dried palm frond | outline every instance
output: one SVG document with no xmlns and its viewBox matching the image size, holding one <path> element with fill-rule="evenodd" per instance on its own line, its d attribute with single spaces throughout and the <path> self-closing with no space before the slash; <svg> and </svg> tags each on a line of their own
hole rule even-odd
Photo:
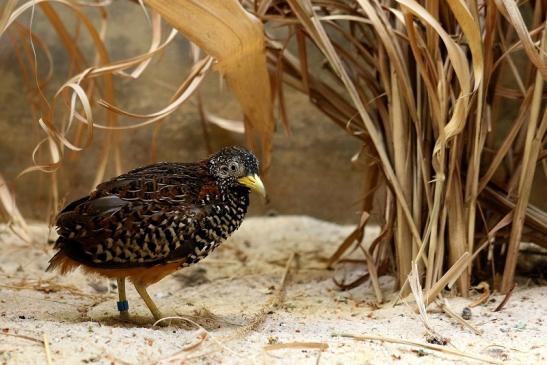
<svg viewBox="0 0 547 365">
<path fill-rule="evenodd" d="M 261 23 L 235 0 L 210 1 L 205 5 L 198 1 L 189 0 L 176 2 L 156 1 L 145 1 L 151 14 L 145 8 L 145 17 L 150 26 L 151 42 L 147 52 L 127 59 L 111 60 L 105 42 L 108 25 L 107 16 L 111 2 L 76 2 L 65 0 L 33 0 L 20 3 L 10 0 L 0 11 L 0 37 L 14 37 L 14 30 L 21 30 L 19 42 L 13 42 L 15 48 L 22 44 L 26 52 L 24 57 L 18 57 L 22 72 L 28 72 L 27 82 L 36 122 L 45 137 L 36 146 L 32 154 L 34 165 L 24 170 L 21 175 L 34 171 L 49 172 L 51 177 L 51 204 L 53 212 L 57 212 L 60 195 L 57 182 L 57 171 L 62 165 L 66 151 L 80 152 L 91 146 L 96 128 L 104 130 L 103 146 L 92 187 L 104 180 L 109 165 L 113 164 L 116 175 L 122 172 L 121 152 L 119 146 L 123 130 L 145 127 L 164 120 L 192 96 L 213 64 L 227 80 L 242 106 L 249 145 L 253 147 L 259 137 L 262 153 L 263 168 L 267 170 L 270 159 L 271 142 L 274 126 L 269 80 L 264 49 L 264 41 Z M 130 112 L 116 105 L 115 82 L 118 78 L 139 79 L 152 60 L 173 42 L 178 33 L 174 28 L 165 38 L 162 34 L 162 19 L 166 20 L 187 38 L 195 42 L 209 55 L 196 61 L 187 79 L 182 82 L 167 106 L 157 112 L 144 115 Z M 52 96 L 48 94 L 46 88 L 54 67 L 47 47 L 33 31 L 33 19 L 39 10 L 44 15 L 64 47 L 71 62 L 70 75 Z M 84 52 L 78 39 L 84 30 L 90 38 L 95 54 L 90 57 Z M 45 53 L 49 62 L 48 76 L 43 79 L 39 76 L 44 66 L 37 62 L 41 52 Z M 120 125 L 120 117 L 146 119 L 138 124 Z M 72 32 L 66 24 L 66 13 L 75 16 L 77 26 Z M 210 115 L 211 122 L 225 126 L 230 124 Z M 30 13 L 29 27 L 25 29 L 21 19 Z M 99 13 L 99 24 L 91 20 L 90 12 Z"/>
</svg>

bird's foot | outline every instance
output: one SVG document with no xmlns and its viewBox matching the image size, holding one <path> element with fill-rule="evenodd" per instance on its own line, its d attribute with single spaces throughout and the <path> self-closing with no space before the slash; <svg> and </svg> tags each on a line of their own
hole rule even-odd
<svg viewBox="0 0 547 365">
<path fill-rule="evenodd" d="M 126 322 L 128 322 L 130 319 L 129 312 L 127 311 L 120 311 L 119 313 L 119 317 L 121 321 Z"/>
</svg>

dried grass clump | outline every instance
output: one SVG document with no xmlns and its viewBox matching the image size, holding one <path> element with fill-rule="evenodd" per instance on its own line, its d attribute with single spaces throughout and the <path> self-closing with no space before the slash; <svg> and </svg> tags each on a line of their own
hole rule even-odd
<svg viewBox="0 0 547 365">
<path fill-rule="evenodd" d="M 350 1 L 288 0 L 284 1 L 261 1 L 255 10 L 263 20 L 277 28 L 268 34 L 268 59 L 283 82 L 309 95 L 310 100 L 351 136 L 362 141 L 363 147 L 354 160 L 366 165 L 363 213 L 372 214 L 373 193 L 381 194 L 384 204 L 381 208 L 382 233 L 365 252 L 370 274 L 385 266 L 390 254 L 389 246 L 394 243 L 394 259 L 400 285 L 405 293 L 409 293 L 408 278 L 413 262 L 417 262 L 429 303 L 448 285 L 457 281 L 461 293 L 468 294 L 472 273 L 492 271 L 490 275 L 504 292 L 512 286 L 520 241 L 527 240 L 547 246 L 547 214 L 528 203 L 536 167 L 543 166 L 543 174 L 547 176 L 544 145 L 547 120 L 544 87 L 547 71 L 546 7 L 543 1 L 464 1 L 362 0 Z M 334 259 L 362 241 L 366 219 L 344 243 Z M 323 67 L 318 71 L 310 61 L 311 53 L 318 49 L 324 57 Z M 279 26 L 286 29 L 285 36 L 277 36 Z M 501 280 L 494 268 L 502 266 Z"/>
<path fill-rule="evenodd" d="M 534 176 L 539 166 L 547 177 L 545 138 L 547 119 L 544 87 L 547 76 L 546 4 L 542 1 L 486 0 L 270 0 L 179 0 L 155 0 L 133 1 L 149 14 L 152 36 L 149 52 L 125 60 L 111 61 L 104 43 L 110 1 L 96 2 L 49 0 L 20 2 L 7 0 L 0 16 L 0 36 L 11 40 L 27 82 L 30 102 L 46 138 L 34 150 L 35 158 L 43 148 L 49 153 L 49 161 L 35 160 L 35 165 L 24 172 L 38 170 L 51 172 L 54 211 L 59 200 L 55 172 L 61 166 L 65 150 L 82 151 L 92 142 L 94 129 L 108 130 L 94 185 L 104 177 L 107 164 L 112 160 L 118 173 L 121 169 L 119 143 L 123 130 L 142 127 L 162 121 L 190 97 L 212 66 L 224 76 L 245 112 L 244 127 L 251 147 L 259 140 L 264 163 L 268 167 L 274 123 L 273 108 L 275 101 L 281 122 L 288 129 L 289 123 L 283 92 L 284 84 L 307 94 L 313 104 L 363 145 L 352 161 L 365 168 L 361 222 L 330 261 L 331 266 L 350 248 L 360 245 L 371 216 L 378 218 L 383 228 L 370 247 L 361 247 L 378 299 L 383 300 L 377 278 L 394 263 L 403 293 L 410 293 L 408 278 L 414 261 L 427 303 L 433 302 L 445 287 L 458 283 L 459 292 L 467 295 L 473 274 L 487 274 L 505 292 L 513 286 L 519 243 L 525 239 L 547 247 L 547 214 L 529 203 Z M 202 58 L 196 51 L 194 68 L 166 105 L 159 112 L 141 115 L 117 107 L 113 84 L 116 78 L 138 78 L 153 58 L 173 41 L 178 30 L 208 55 Z M 55 67 L 50 61 L 45 78 L 37 74 L 36 52 L 51 60 L 47 46 L 18 19 L 24 12 L 43 11 L 59 36 L 72 62 L 71 77 L 50 97 L 42 92 Z M 94 42 L 96 54 L 93 63 L 85 59 L 76 39 L 57 14 L 56 6 L 67 7 Z M 206 121 L 240 132 L 242 124 L 202 113 Z M 82 9 L 89 7 L 100 14 L 101 25 L 97 28 Z M 162 36 L 162 19 L 175 28 L 167 37 Z M 121 125 L 118 117 L 140 119 L 138 124 Z M 96 119 L 96 109 L 104 108 L 105 122 Z M 373 210 L 373 200 L 380 199 L 385 203 Z"/>
</svg>

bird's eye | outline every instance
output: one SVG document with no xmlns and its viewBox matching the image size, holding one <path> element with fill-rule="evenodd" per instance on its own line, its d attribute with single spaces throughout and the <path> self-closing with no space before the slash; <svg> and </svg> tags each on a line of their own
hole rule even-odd
<svg viewBox="0 0 547 365">
<path fill-rule="evenodd" d="M 230 171 L 235 172 L 237 170 L 238 166 L 238 164 L 234 162 L 233 162 L 231 163 L 230 163 L 229 167 Z"/>
</svg>

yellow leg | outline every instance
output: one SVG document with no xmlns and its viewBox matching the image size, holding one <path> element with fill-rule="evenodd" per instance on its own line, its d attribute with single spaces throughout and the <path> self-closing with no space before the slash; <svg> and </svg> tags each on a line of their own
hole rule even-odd
<svg viewBox="0 0 547 365">
<path fill-rule="evenodd" d="M 159 310 L 147 292 L 145 287 L 141 285 L 135 283 L 134 285 L 137 291 L 148 307 L 156 321 L 160 320 L 163 317 Z M 160 325 L 165 325 L 165 322 L 161 322 Z"/>
<path fill-rule="evenodd" d="M 125 277 L 122 277 L 117 279 L 117 283 L 119 296 L 118 309 L 120 313 L 120 318 L 123 320 L 129 320 L 128 304 L 125 289 Z"/>
</svg>

